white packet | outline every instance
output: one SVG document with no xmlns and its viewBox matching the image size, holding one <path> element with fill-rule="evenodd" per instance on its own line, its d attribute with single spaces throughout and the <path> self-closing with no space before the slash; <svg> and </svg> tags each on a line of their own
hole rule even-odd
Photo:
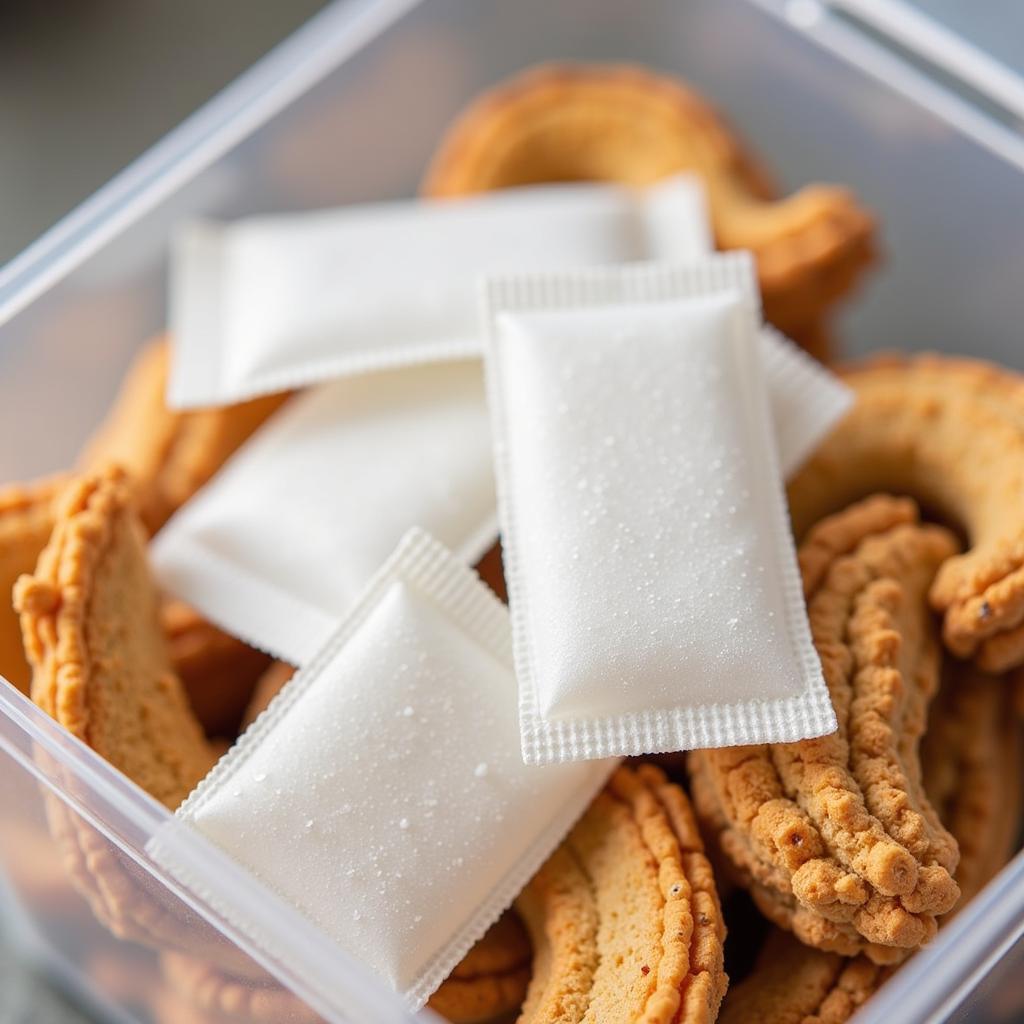
<svg viewBox="0 0 1024 1024">
<path fill-rule="evenodd" d="M 325 643 L 371 576 L 410 527 L 423 526 L 472 564 L 491 546 L 497 533 L 491 445 L 481 362 L 475 360 L 421 366 L 338 380 L 296 397 L 163 527 L 150 548 L 160 586 L 186 601 L 226 631 L 292 664 L 303 665 Z"/>
<path fill-rule="evenodd" d="M 593 762 L 536 769 L 524 766 L 519 754 L 508 611 L 474 574 L 428 535 L 413 530 L 367 587 L 350 616 L 176 812 L 327 933 L 346 952 L 368 966 L 418 1008 L 511 901 L 566 834 L 606 780 L 615 762 Z"/>
<path fill-rule="evenodd" d="M 479 361 L 418 366 L 334 381 L 293 399 L 160 531 L 151 548 L 159 582 L 229 632 L 293 664 L 303 664 L 326 640 L 377 566 L 409 526 L 423 525 L 473 563 L 498 536 L 489 422 Z M 794 468 L 846 408 L 850 392 L 782 336 L 767 333 L 761 338 L 771 380 L 773 413 L 785 467 Z"/>
<path fill-rule="evenodd" d="M 175 346 L 168 401 L 177 408 L 225 404 L 334 377 L 416 362 L 463 358 L 480 353 L 475 282 L 480 271 L 589 266 L 645 259 L 688 259 L 709 251 L 710 235 L 701 186 L 695 178 L 680 176 L 642 190 L 595 184 L 540 186 L 454 200 L 406 201 L 349 207 L 337 210 L 246 219 L 229 224 L 198 222 L 186 226 L 173 243 L 169 318 Z"/>
<path fill-rule="evenodd" d="M 708 257 L 696 266 L 623 268 L 492 280 L 485 289 L 486 357 L 506 578 L 510 595 L 524 760 L 530 764 L 764 742 L 787 742 L 834 731 L 836 721 L 809 628 L 770 421 L 768 396 L 761 364 L 759 295 L 747 253 Z"/>
</svg>

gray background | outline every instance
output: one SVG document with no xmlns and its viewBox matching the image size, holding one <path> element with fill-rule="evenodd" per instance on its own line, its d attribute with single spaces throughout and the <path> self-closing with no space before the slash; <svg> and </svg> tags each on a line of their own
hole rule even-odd
<svg viewBox="0 0 1024 1024">
<path fill-rule="evenodd" d="M 0 0 L 0 266 L 11 258 L 324 4 L 326 0 L 47 0 L 40 2 Z M 914 0 L 916 5 L 948 23 L 960 33 L 1015 67 L 1024 66 L 1024 2 L 1020 0 Z"/>
<path fill-rule="evenodd" d="M 53 0 L 35 3 L 0 0 L 0 266 L 12 257 L 321 6 L 324 0 Z M 916 0 L 918 4 L 1014 67 L 1024 66 L 1024 3 L 1019 0 Z M 0 1022 L 74 1022 L 87 1020 L 67 1000 L 21 966 L 0 935 Z"/>
</svg>

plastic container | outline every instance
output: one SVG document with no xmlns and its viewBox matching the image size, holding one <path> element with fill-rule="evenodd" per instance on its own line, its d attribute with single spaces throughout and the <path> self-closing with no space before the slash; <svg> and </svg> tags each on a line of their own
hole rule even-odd
<svg viewBox="0 0 1024 1024">
<path fill-rule="evenodd" d="M 772 163 L 787 187 L 815 179 L 850 183 L 881 219 L 889 259 L 845 317 L 845 333 L 854 352 L 879 347 L 926 347 L 988 355 L 1023 368 L 1021 278 L 1024 267 L 1024 145 L 1013 124 L 1024 109 L 1019 80 L 931 22 L 915 50 L 915 12 L 900 4 L 875 0 L 792 0 L 633 0 L 517 0 L 351 0 L 327 9 L 0 273 L 0 457 L 0 480 L 25 478 L 67 465 L 113 395 L 131 351 L 164 323 L 166 239 L 178 219 L 200 213 L 227 217 L 411 194 L 443 126 L 464 101 L 488 84 L 534 61 L 565 57 L 636 60 L 679 73 L 712 96 Z M 168 814 L 8 687 L 0 691 L 0 848 L 8 907 L 40 961 L 112 1020 L 223 1020 L 188 1008 L 144 944 L 112 937 L 71 881 L 126 935 L 137 934 L 139 923 L 198 956 L 230 961 L 252 979 L 224 997 L 239 1007 L 272 1008 L 259 1019 L 306 1021 L 316 1010 L 331 1021 L 389 1022 L 409 1019 L 388 992 L 254 882 L 189 833 L 176 838 L 192 869 L 189 886 L 166 877 L 144 852 L 151 835 L 169 822 Z M 1024 861 L 1019 858 L 866 1008 L 860 1021 L 1013 1020 L 1024 1014 Z M 275 945 L 295 952 L 302 970 L 286 971 L 270 950 L 242 941 L 236 923 L 259 917 Z M 205 892 L 214 892 L 226 915 L 210 907 Z M 297 994 L 283 999 L 278 982 Z"/>
</svg>

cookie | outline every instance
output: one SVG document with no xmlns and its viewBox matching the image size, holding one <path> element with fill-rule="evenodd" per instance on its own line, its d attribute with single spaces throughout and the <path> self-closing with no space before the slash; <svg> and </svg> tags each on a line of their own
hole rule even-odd
<svg viewBox="0 0 1024 1024">
<path fill-rule="evenodd" d="M 129 369 L 118 396 L 106 418 L 83 450 L 78 462 L 80 469 L 91 473 L 109 464 L 121 465 L 131 476 L 143 522 L 151 535 L 220 468 L 226 460 L 289 396 L 271 395 L 236 405 L 182 412 L 171 411 L 164 400 L 172 348 L 166 338 L 159 338 L 145 346 Z"/>
<path fill-rule="evenodd" d="M 174 673 L 159 619 L 159 598 L 146 562 L 145 535 L 124 473 L 113 469 L 71 481 L 55 505 L 53 531 L 32 576 L 22 576 L 14 590 L 26 648 L 33 670 L 31 698 L 63 726 L 171 810 L 175 808 L 210 768 L 216 758 L 188 704 L 183 686 Z M 50 831 L 70 880 L 98 918 L 115 936 L 159 948 L 223 950 L 223 940 L 199 920 L 166 888 L 153 886 L 150 874 L 54 794 L 46 793 L 44 803 Z M 231 956 L 230 963 L 238 972 L 245 969 Z"/>
<path fill-rule="evenodd" d="M 528 928 L 534 950 L 533 974 L 519 1024 L 562 1024 L 630 1020 L 677 1022 L 684 1024 L 714 1020 L 727 983 L 723 965 L 724 923 L 710 868 L 685 793 L 652 764 L 620 767 L 567 838 L 520 895 L 515 906 Z"/>
<path fill-rule="evenodd" d="M 532 952 L 529 939 L 517 915 L 510 910 L 500 918 L 468 953 L 428 1001 L 428 1006 L 453 1024 L 477 1024 L 518 1011 L 524 1000 L 531 973 L 530 965 Z"/>
<path fill-rule="evenodd" d="M 31 671 L 23 649 L 19 618 L 13 607 L 12 590 L 19 576 L 32 570 L 42 549 L 49 538 L 53 523 L 52 505 L 65 481 L 63 477 L 52 477 L 27 485 L 10 485 L 0 490 L 0 674 L 24 693 L 28 694 Z"/>
<path fill-rule="evenodd" d="M 934 805 L 959 844 L 960 856 L 955 876 L 962 892 L 958 910 L 973 898 L 1012 857 L 1018 846 L 1022 822 L 1024 764 L 1021 728 L 1010 708 L 1012 697 L 1004 679 L 985 675 L 968 665 L 952 663 L 929 718 L 929 726 L 922 748 L 925 787 Z"/>
<path fill-rule="evenodd" d="M 177 994 L 180 1002 L 208 1016 L 196 1018 L 220 1021 L 270 1022 L 288 1021 L 292 1024 L 319 1022 L 321 1018 L 289 990 L 273 981 L 264 972 L 246 979 L 238 978 L 224 972 L 214 963 L 181 953 L 167 952 L 160 956 L 161 971 L 170 988 Z"/>
<path fill-rule="evenodd" d="M 941 654 L 925 598 L 937 568 L 957 550 L 953 536 L 943 528 L 907 522 L 908 504 L 898 499 L 874 498 L 816 526 L 800 549 L 812 632 L 839 722 L 837 734 L 796 743 L 702 751 L 690 754 L 694 803 L 705 825 L 764 914 L 809 945 L 850 956 L 863 952 L 878 963 L 896 962 L 935 934 L 936 918 L 952 909 L 960 894 L 953 877 L 959 851 L 923 792 L 918 750 L 929 703 L 937 687 Z"/>
<path fill-rule="evenodd" d="M 1024 528 L 1017 511 L 1024 488 L 1024 377 L 983 363 L 934 356 L 884 357 L 844 371 L 844 378 L 856 394 L 855 406 L 789 484 L 789 500 L 795 531 L 799 537 L 822 516 L 877 490 L 907 494 L 964 530 L 969 548 L 944 562 L 929 593 L 932 607 L 943 615 L 943 638 L 949 650 L 960 658 L 973 658 L 982 671 L 1001 672 L 1024 663 Z"/>
<path fill-rule="evenodd" d="M 242 729 L 248 728 L 267 707 L 283 686 L 289 681 L 296 671 L 294 667 L 284 662 L 276 661 L 271 664 L 260 677 L 244 712 L 242 720 Z"/>
<path fill-rule="evenodd" d="M 160 614 L 173 670 L 182 681 L 190 706 L 208 737 L 234 737 L 238 727 L 260 678 L 272 663 L 270 657 L 222 631 L 207 621 L 193 608 L 181 601 L 167 600 L 161 605 Z"/>
<path fill-rule="evenodd" d="M 0 820 L 0 857 L 6 880 L 25 906 L 31 908 L 33 915 L 41 918 L 46 928 L 53 928 L 59 921 L 69 926 L 80 914 L 80 905 L 69 897 L 68 878 L 59 849 L 55 845 L 44 823 L 34 821 L 28 814 L 35 815 L 35 808 L 31 810 L 20 800 L 13 804 L 7 799 Z"/>
<path fill-rule="evenodd" d="M 767 174 L 708 103 L 681 81 L 630 65 L 551 64 L 524 71 L 475 100 L 453 124 L 434 157 L 422 187 L 426 196 L 447 197 L 544 182 L 596 180 L 643 186 L 683 170 L 699 174 L 705 187 L 717 247 L 755 252 L 766 317 L 797 340 L 821 345 L 826 335 L 819 321 L 832 304 L 849 292 L 875 257 L 874 222 L 846 189 L 815 184 L 777 201 Z"/>
<path fill-rule="evenodd" d="M 1020 728 L 1006 712 L 1009 697 L 1005 680 L 984 676 L 968 665 L 949 663 L 938 698 L 933 703 L 921 752 L 924 786 L 942 821 L 959 844 L 960 858 L 954 875 L 962 893 L 958 906 L 941 920 L 944 925 L 1013 857 L 1021 823 L 1022 738 Z M 775 931 L 765 943 L 753 972 L 726 995 L 719 1024 L 739 1024 L 752 1020 L 767 1024 L 843 1024 L 892 973 L 892 969 L 877 966 L 864 956 L 847 959 L 803 945 L 787 933 Z"/>
<path fill-rule="evenodd" d="M 243 978 L 260 973 L 251 960 L 177 898 L 170 888 L 154 884 L 151 872 L 121 850 L 58 797 L 46 792 L 44 804 L 49 831 L 67 877 L 99 922 L 117 939 L 160 951 L 172 950 L 206 958 L 234 976 Z"/>
<path fill-rule="evenodd" d="M 851 959 L 803 945 L 789 933 L 775 930 L 764 945 L 752 974 L 729 990 L 722 1008 L 718 1024 L 842 1024 L 856 1012 L 892 973 L 892 969 L 878 966 L 862 955 Z"/>
<path fill-rule="evenodd" d="M 15 588 L 15 605 L 20 615 L 25 650 L 33 670 L 31 699 L 56 720 L 172 811 L 212 766 L 213 756 L 172 667 L 159 618 L 159 598 L 147 564 L 145 533 L 134 507 L 126 475 L 112 469 L 71 482 L 56 505 L 54 531 L 39 557 L 34 575 L 21 576 Z"/>
<path fill-rule="evenodd" d="M 516 1010 L 521 1005 L 529 979 L 531 948 L 523 927 L 514 913 L 508 911 L 480 940 L 430 999 L 430 1008 L 454 1024 L 477 1024 Z M 162 1000 L 168 1012 L 175 1002 L 217 1021 L 316 1021 L 320 1019 L 288 989 L 253 971 L 249 978 L 239 978 L 223 970 L 215 963 L 181 953 L 167 952 L 160 956 L 161 970 L 175 997 Z"/>
</svg>

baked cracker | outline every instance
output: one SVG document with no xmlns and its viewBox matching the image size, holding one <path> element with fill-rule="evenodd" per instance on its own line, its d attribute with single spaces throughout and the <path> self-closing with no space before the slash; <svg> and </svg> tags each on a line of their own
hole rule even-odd
<svg viewBox="0 0 1024 1024">
<path fill-rule="evenodd" d="M 787 492 L 795 531 L 799 538 L 819 519 L 868 494 L 881 491 L 908 495 L 963 530 L 969 543 L 965 553 L 952 555 L 940 568 L 930 592 L 931 606 L 943 615 L 943 638 L 948 649 L 959 658 L 973 658 L 983 671 L 1000 672 L 1024 664 L 1024 528 L 1017 511 L 1024 488 L 1024 376 L 979 361 L 930 355 L 897 357 L 886 355 L 846 369 L 842 376 L 855 392 L 856 404 L 791 481 Z"/>
<path fill-rule="evenodd" d="M 439 146 L 423 184 L 427 196 L 448 197 L 545 182 L 595 180 L 643 187 L 683 170 L 699 174 L 705 187 L 716 244 L 722 249 L 749 249 L 756 258 L 766 317 L 795 339 L 817 347 L 821 357 L 827 336 L 820 321 L 831 305 L 849 292 L 875 258 L 874 222 L 846 188 L 811 184 L 785 199 L 776 200 L 769 176 L 716 111 L 697 92 L 676 79 L 633 65 L 556 63 L 523 71 L 480 96 L 458 117 Z"/>
<path fill-rule="evenodd" d="M 901 499 L 873 498 L 819 524 L 801 547 L 811 627 L 840 725 L 837 734 L 802 742 L 693 752 L 690 756 L 695 804 L 706 828 L 766 916 L 808 944 L 850 956 L 863 952 L 877 963 L 894 963 L 935 934 L 937 916 L 949 912 L 960 894 L 952 875 L 959 851 L 923 793 L 917 747 L 938 682 L 939 650 L 925 600 L 936 568 L 955 551 L 955 538 L 942 528 L 907 522 L 908 505 Z"/>
</svg>

